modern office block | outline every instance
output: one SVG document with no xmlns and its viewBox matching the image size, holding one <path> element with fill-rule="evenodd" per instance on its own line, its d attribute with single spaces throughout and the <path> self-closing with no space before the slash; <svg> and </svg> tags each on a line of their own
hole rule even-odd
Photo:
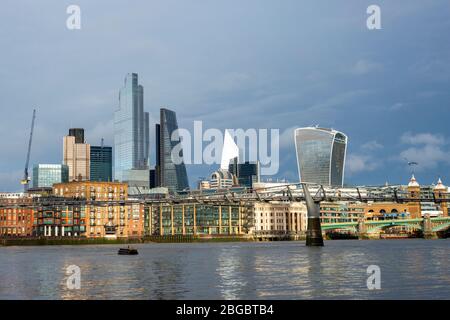
<svg viewBox="0 0 450 320">
<path fill-rule="evenodd" d="M 124 181 L 124 171 L 129 170 L 148 170 L 149 148 L 149 117 L 148 113 L 144 112 L 143 100 L 144 92 L 143 86 L 138 84 L 138 75 L 134 73 L 126 75 L 124 87 L 120 90 L 119 97 L 119 107 L 114 113 L 114 180 Z"/>
<path fill-rule="evenodd" d="M 53 184 L 60 183 L 69 182 L 69 169 L 67 165 L 59 164 L 38 164 L 33 167 L 33 175 L 32 180 L 33 188 L 52 188 Z"/>
<path fill-rule="evenodd" d="M 112 172 L 112 147 L 106 146 L 91 146 L 90 151 L 90 180 L 98 182 L 106 182 L 113 181 Z"/>
<path fill-rule="evenodd" d="M 177 164 L 172 160 L 172 151 L 174 147 L 180 143 L 180 139 L 177 133 L 178 125 L 175 112 L 162 108 L 160 111 L 160 137 L 159 141 L 160 147 L 160 181 L 162 187 L 167 187 L 170 192 L 182 191 L 190 187 L 189 186 L 186 168 L 184 162 Z M 180 156 L 183 157 L 183 151 L 178 152 Z"/>
<path fill-rule="evenodd" d="M 236 160 L 229 164 L 229 172 L 236 176 L 238 180 L 239 185 L 245 187 L 251 188 L 255 182 L 260 182 L 260 166 L 259 161 L 252 163 L 247 161 L 244 163 L 239 163 L 238 164 Z"/>
<path fill-rule="evenodd" d="M 75 143 L 81 144 L 85 143 L 84 133 L 84 129 L 82 128 L 72 128 L 70 129 L 69 130 L 69 136 L 71 136 L 75 137 Z"/>
<path fill-rule="evenodd" d="M 65 136 L 63 139 L 63 164 L 67 165 L 69 169 L 69 181 L 86 181 L 90 179 L 90 145 L 83 143 L 76 143 L 76 137 L 72 136 Z"/>
</svg>

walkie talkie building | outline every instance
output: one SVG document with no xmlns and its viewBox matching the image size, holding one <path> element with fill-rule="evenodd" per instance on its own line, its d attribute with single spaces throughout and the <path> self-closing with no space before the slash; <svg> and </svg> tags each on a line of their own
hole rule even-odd
<svg viewBox="0 0 450 320">
<path fill-rule="evenodd" d="M 295 142 L 299 175 L 301 182 L 315 183 L 330 186 L 343 186 L 344 180 L 344 172 L 346 156 L 347 140 L 347 136 L 341 132 L 331 129 L 315 127 L 307 127 L 305 128 L 299 128 L 295 130 Z"/>
</svg>

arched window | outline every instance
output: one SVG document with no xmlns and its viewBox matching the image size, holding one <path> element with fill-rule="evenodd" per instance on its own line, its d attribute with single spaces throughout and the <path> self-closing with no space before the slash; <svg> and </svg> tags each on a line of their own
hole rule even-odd
<svg viewBox="0 0 450 320">
<path fill-rule="evenodd" d="M 385 214 L 386 212 L 386 210 L 382 209 L 380 211 L 381 214 Z"/>
<path fill-rule="evenodd" d="M 394 208 L 394 209 L 391 210 L 391 213 L 398 213 L 398 210 Z"/>
</svg>

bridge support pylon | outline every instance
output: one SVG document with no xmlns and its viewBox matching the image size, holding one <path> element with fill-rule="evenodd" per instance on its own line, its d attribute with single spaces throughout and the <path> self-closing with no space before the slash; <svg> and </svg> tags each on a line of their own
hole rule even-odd
<svg viewBox="0 0 450 320">
<path fill-rule="evenodd" d="M 320 201 L 315 201 L 310 194 L 307 185 L 303 184 L 302 186 L 304 191 L 307 209 L 308 217 L 308 224 L 306 236 L 306 246 L 324 246 L 323 238 L 321 229 L 320 214 Z"/>
<path fill-rule="evenodd" d="M 432 225 L 430 215 L 427 214 L 424 218 L 423 223 L 423 235 L 425 239 L 436 239 L 438 238 L 437 233 L 432 231 Z"/>
</svg>

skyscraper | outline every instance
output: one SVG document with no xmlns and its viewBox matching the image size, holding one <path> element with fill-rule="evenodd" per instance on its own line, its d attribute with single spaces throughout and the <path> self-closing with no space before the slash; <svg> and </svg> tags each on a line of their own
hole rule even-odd
<svg viewBox="0 0 450 320">
<path fill-rule="evenodd" d="M 178 126 L 175 112 L 164 108 L 160 109 L 160 138 L 159 142 L 160 146 L 160 181 L 162 187 L 167 187 L 172 192 L 181 191 L 188 188 L 189 186 L 186 169 L 184 162 L 177 164 L 172 159 L 172 149 L 180 143 L 180 138 L 177 133 Z M 183 155 L 183 150 L 181 149 L 178 154 L 182 159 Z"/>
<path fill-rule="evenodd" d="M 331 129 L 315 127 L 297 128 L 294 132 L 298 166 L 300 181 L 325 185 L 338 186 L 343 186 L 347 143 L 347 136 L 341 132 Z"/>
<path fill-rule="evenodd" d="M 70 129 L 69 130 L 69 136 L 71 136 L 75 137 L 75 143 L 82 144 L 85 142 L 84 135 L 84 129 L 82 128 L 72 128 Z"/>
<path fill-rule="evenodd" d="M 132 175 L 136 176 L 136 170 L 142 170 L 142 175 L 149 176 L 148 170 L 149 146 L 149 114 L 144 112 L 143 99 L 143 86 L 138 84 L 138 74 L 132 73 L 126 75 L 124 87 L 120 90 L 119 97 L 119 106 L 114 115 L 114 179 L 121 181 L 125 181 L 131 170 L 133 171 Z"/>
<path fill-rule="evenodd" d="M 90 180 L 98 182 L 108 182 L 113 181 L 112 172 L 112 147 L 106 146 L 100 145 L 102 146 L 91 146 L 90 151 L 90 162 L 91 160 L 90 169 Z"/>
<path fill-rule="evenodd" d="M 251 188 L 255 182 L 260 182 L 260 168 L 259 161 L 252 163 L 247 161 L 244 163 L 237 163 L 236 158 L 229 166 L 229 172 L 236 176 L 238 178 L 238 182 L 240 186 Z"/>
<path fill-rule="evenodd" d="M 76 143 L 77 137 L 68 135 L 63 138 L 63 164 L 67 165 L 69 169 L 69 181 L 85 181 L 90 179 L 90 145 L 85 143 Z M 78 141 L 82 141 L 79 136 Z"/>
<path fill-rule="evenodd" d="M 161 186 L 161 172 L 160 174 L 161 169 L 161 165 L 160 146 L 160 124 L 156 124 L 155 127 L 155 135 L 156 157 L 156 161 L 154 177 L 154 183 L 155 187 L 157 187 Z"/>
</svg>

